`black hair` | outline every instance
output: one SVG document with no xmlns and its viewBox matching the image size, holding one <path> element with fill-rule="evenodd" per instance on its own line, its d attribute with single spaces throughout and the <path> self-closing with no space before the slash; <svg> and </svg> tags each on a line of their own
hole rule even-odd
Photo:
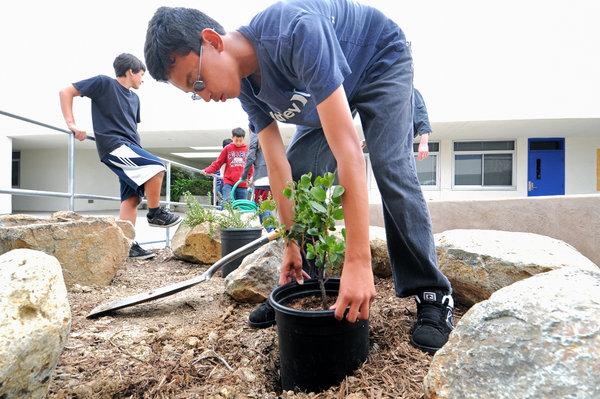
<svg viewBox="0 0 600 399">
<path fill-rule="evenodd" d="M 223 148 L 232 143 L 233 141 L 232 139 L 228 138 L 226 139 L 224 139 L 222 143 Z"/>
<path fill-rule="evenodd" d="M 224 36 L 225 31 L 220 24 L 208 16 L 196 9 L 177 7 L 159 7 L 148 24 L 144 49 L 145 58 L 150 75 L 158 81 L 167 82 L 169 75 L 170 69 L 174 61 L 173 54 L 186 55 L 193 51 L 198 54 L 201 39 L 200 32 L 209 27 Z"/>
<path fill-rule="evenodd" d="M 137 73 L 142 70 L 146 72 L 146 68 L 143 62 L 133 55 L 128 53 L 122 53 L 116 57 L 113 63 L 114 70 L 117 77 L 125 76 L 127 71 L 131 69 L 133 73 Z"/>
<path fill-rule="evenodd" d="M 239 127 L 232 129 L 232 136 L 235 137 L 245 137 L 245 130 Z"/>
</svg>

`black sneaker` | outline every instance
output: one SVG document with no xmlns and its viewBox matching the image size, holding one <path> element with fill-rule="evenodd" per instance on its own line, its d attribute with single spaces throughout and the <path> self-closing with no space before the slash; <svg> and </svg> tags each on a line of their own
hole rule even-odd
<svg viewBox="0 0 600 399">
<path fill-rule="evenodd" d="M 150 211 L 147 215 L 147 220 L 149 225 L 153 227 L 160 227 L 165 228 L 170 227 L 176 225 L 182 221 L 181 217 L 161 207 L 159 207 L 151 216 Z"/>
<path fill-rule="evenodd" d="M 142 248 L 137 242 L 133 242 L 129 252 L 129 258 L 137 259 L 141 260 L 148 259 L 155 257 L 155 254 Z"/>
<path fill-rule="evenodd" d="M 251 327 L 256 328 L 266 328 L 275 325 L 275 312 L 273 308 L 267 300 L 260 305 L 251 312 L 248 319 L 248 323 Z"/>
<path fill-rule="evenodd" d="M 446 295 L 439 291 L 425 291 L 415 296 L 417 307 L 417 320 L 412 329 L 410 341 L 412 345 L 430 354 L 434 354 L 439 349 L 447 342 L 449 335 L 453 328 L 453 315 L 454 303 L 451 295 Z"/>
</svg>

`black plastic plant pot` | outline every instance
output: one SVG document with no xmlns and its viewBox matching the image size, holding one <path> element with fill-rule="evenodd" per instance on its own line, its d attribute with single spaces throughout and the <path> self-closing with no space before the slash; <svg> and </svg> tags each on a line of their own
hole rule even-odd
<svg viewBox="0 0 600 399">
<path fill-rule="evenodd" d="M 261 237 L 262 233 L 262 228 L 228 228 L 226 229 L 221 229 L 220 235 L 221 239 L 221 255 L 222 257 Z M 244 257 L 243 257 L 223 266 L 221 270 L 222 276 L 225 277 L 239 267 Z"/>
<path fill-rule="evenodd" d="M 305 280 L 303 286 L 293 282 L 277 288 L 270 294 L 269 300 L 274 309 L 278 333 L 280 356 L 280 370 L 282 389 L 309 392 L 319 392 L 336 384 L 352 373 L 366 361 L 369 351 L 369 320 L 360 320 L 355 323 L 350 323 L 345 320 L 337 321 L 332 310 L 311 311 L 294 309 L 287 306 L 293 300 L 309 296 L 321 296 L 317 279 Z M 329 279 L 324 286 L 328 295 L 337 296 L 340 279 Z"/>
</svg>

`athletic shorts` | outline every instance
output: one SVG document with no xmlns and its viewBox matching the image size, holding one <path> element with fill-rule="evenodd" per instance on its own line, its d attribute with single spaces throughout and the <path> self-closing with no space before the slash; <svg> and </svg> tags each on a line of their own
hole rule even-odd
<svg viewBox="0 0 600 399">
<path fill-rule="evenodd" d="M 118 176 L 120 184 L 120 191 L 121 201 L 124 201 L 133 196 L 140 198 L 144 196 L 144 183 L 157 174 L 166 170 L 162 161 L 157 157 L 138 146 L 131 144 L 124 144 L 100 159 L 106 165 Z"/>
</svg>

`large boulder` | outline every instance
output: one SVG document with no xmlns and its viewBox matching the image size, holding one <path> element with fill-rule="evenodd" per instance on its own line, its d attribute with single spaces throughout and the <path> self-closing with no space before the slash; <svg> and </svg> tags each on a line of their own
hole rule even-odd
<svg viewBox="0 0 600 399">
<path fill-rule="evenodd" d="M 50 219 L 37 219 L 25 216 L 12 216 L 0 219 L 0 254 L 19 248 L 35 249 L 56 257 L 62 266 L 65 282 L 69 288 L 75 284 L 104 286 L 109 284 L 118 270 L 124 263 L 129 253 L 130 241 L 126 233 L 131 236 L 131 232 L 124 231 L 112 217 L 85 217 L 72 213 L 61 212 L 53 215 Z"/>
<path fill-rule="evenodd" d="M 598 269 L 591 261 L 565 242 L 548 237 L 530 233 L 511 232 L 490 230 L 450 230 L 435 235 L 435 239 L 440 268 L 452 284 L 455 298 L 460 302 L 469 305 L 485 300 L 494 292 L 515 282 L 537 274 L 568 266 Z"/>
<path fill-rule="evenodd" d="M 0 256 L 0 398 L 45 398 L 51 375 L 63 350 L 70 327 L 71 317 L 61 266 L 57 259 L 41 252 L 27 249 L 17 249 Z"/>
<path fill-rule="evenodd" d="M 213 264 L 221 258 L 221 246 L 220 231 L 218 226 L 212 226 L 207 222 L 192 227 L 184 223 L 180 224 L 171 242 L 171 246 L 174 256 L 180 259 L 194 263 L 205 264 Z"/>
<path fill-rule="evenodd" d="M 282 240 L 275 240 L 260 248 L 245 257 L 240 266 L 225 278 L 225 292 L 238 302 L 243 302 L 256 303 L 263 302 L 277 285 L 279 277 L 279 268 L 282 262 L 284 245 Z"/>
<path fill-rule="evenodd" d="M 424 382 L 425 397 L 438 399 L 505 398 L 600 398 L 600 271 L 567 267 L 561 269 L 531 277 L 495 292 L 490 299 L 475 305 L 462 317 L 446 345 L 436 353 Z"/>
</svg>

